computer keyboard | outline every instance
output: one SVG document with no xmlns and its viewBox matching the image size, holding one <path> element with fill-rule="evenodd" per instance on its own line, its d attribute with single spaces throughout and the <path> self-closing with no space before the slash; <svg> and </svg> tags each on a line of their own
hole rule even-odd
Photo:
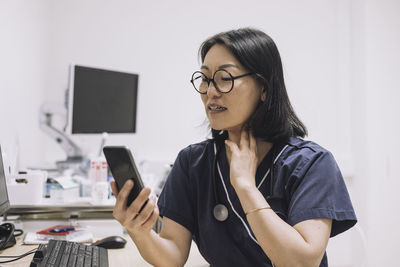
<svg viewBox="0 0 400 267">
<path fill-rule="evenodd" d="M 100 267 L 108 267 L 108 253 L 106 249 L 101 247 L 86 245 L 78 243 L 61 240 L 49 240 L 48 245 L 40 245 L 35 253 L 33 260 L 31 262 L 30 267 Z"/>
</svg>

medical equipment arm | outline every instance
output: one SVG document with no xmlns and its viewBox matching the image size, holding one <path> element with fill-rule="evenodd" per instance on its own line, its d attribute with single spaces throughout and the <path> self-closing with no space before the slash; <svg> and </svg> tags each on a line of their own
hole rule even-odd
<svg viewBox="0 0 400 267">
<path fill-rule="evenodd" d="M 40 111 L 40 128 L 52 138 L 60 145 L 67 155 L 67 160 L 82 160 L 83 156 L 82 150 L 63 132 L 57 129 L 52 125 L 52 121 L 53 115 L 58 114 L 62 116 L 66 116 L 67 112 L 63 104 L 50 103 L 46 103 L 41 106 Z"/>
</svg>

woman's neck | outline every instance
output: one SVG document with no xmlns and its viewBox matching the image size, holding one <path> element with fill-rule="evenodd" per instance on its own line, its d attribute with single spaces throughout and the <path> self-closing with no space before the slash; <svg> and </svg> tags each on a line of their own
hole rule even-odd
<svg viewBox="0 0 400 267">
<path fill-rule="evenodd" d="M 234 142 L 235 143 L 239 146 L 240 142 L 241 132 L 241 130 L 236 130 L 238 131 L 228 131 L 228 138 L 229 140 Z"/>
<path fill-rule="evenodd" d="M 270 150 L 272 147 L 272 143 L 264 141 L 258 138 L 256 138 L 257 150 L 257 158 L 258 160 L 257 167 L 259 164 L 267 154 Z M 239 131 L 228 131 L 228 139 L 232 141 L 237 144 L 238 147 L 240 145 L 241 131 L 242 130 L 237 130 Z M 230 164 L 231 154 L 230 150 L 226 148 L 226 154 L 228 161 Z"/>
</svg>

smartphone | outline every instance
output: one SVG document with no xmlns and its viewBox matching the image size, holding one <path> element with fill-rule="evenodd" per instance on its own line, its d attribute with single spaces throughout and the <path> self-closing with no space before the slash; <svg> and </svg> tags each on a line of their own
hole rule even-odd
<svg viewBox="0 0 400 267">
<path fill-rule="evenodd" d="M 129 148 L 124 146 L 105 146 L 103 149 L 104 154 L 109 167 L 116 183 L 118 190 L 120 191 L 127 180 L 130 179 L 134 181 L 134 186 L 131 191 L 128 197 L 127 202 L 128 206 L 134 201 L 144 187 L 142 180 L 138 171 L 135 163 L 133 157 Z"/>
</svg>

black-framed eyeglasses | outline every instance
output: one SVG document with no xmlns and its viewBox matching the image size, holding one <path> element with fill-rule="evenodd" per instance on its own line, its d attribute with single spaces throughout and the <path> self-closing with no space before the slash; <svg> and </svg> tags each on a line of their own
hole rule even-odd
<svg viewBox="0 0 400 267">
<path fill-rule="evenodd" d="M 221 69 L 214 72 L 212 78 L 208 78 L 205 74 L 200 71 L 194 72 L 190 81 L 194 87 L 196 91 L 202 94 L 206 94 L 210 84 L 212 82 L 217 91 L 221 93 L 229 93 L 233 89 L 234 85 L 234 80 L 247 76 L 255 74 L 252 72 L 248 73 L 237 76 L 232 76 L 227 70 Z"/>
</svg>

